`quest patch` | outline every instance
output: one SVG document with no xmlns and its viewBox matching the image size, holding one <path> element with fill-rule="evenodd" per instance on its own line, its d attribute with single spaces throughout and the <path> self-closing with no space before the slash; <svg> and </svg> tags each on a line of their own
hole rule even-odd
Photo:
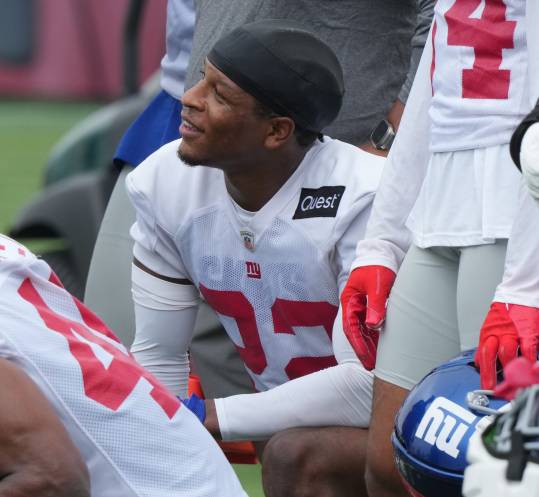
<svg viewBox="0 0 539 497">
<path fill-rule="evenodd" d="M 345 190 L 345 186 L 324 186 L 317 189 L 302 188 L 298 205 L 292 219 L 300 219 L 318 217 L 335 217 L 343 194 Z"/>
</svg>

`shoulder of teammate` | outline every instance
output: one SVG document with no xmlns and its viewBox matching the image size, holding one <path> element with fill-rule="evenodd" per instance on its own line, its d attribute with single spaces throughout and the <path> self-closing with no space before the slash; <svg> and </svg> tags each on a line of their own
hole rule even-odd
<svg viewBox="0 0 539 497">
<path fill-rule="evenodd" d="M 163 146 L 151 155 L 133 171 L 127 175 L 126 182 L 127 193 L 138 215 L 149 217 L 167 231 L 173 233 L 194 210 L 210 205 L 217 197 L 215 187 L 221 171 L 205 167 L 191 167 L 184 164 L 176 155 L 180 140 L 176 140 Z"/>
<path fill-rule="evenodd" d="M 18 242 L 0 233 L 0 287 L 12 271 L 20 271 L 23 267 L 27 268 L 38 261 L 38 258 L 27 248 Z"/>
</svg>

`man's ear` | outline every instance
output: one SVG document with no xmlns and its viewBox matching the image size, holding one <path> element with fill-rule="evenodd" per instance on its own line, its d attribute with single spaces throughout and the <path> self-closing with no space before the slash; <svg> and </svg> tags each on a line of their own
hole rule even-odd
<svg viewBox="0 0 539 497">
<path fill-rule="evenodd" d="M 294 133 L 295 127 L 294 121 L 288 117 L 281 116 L 277 117 L 274 117 L 269 120 L 268 127 L 268 131 L 265 140 L 265 146 L 269 149 L 277 149 L 286 143 Z"/>
</svg>

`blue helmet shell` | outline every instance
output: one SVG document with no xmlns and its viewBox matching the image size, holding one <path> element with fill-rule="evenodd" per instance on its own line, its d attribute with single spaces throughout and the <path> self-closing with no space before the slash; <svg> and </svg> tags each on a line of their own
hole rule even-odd
<svg viewBox="0 0 539 497">
<path fill-rule="evenodd" d="M 460 497 L 464 471 L 467 464 L 466 459 L 467 446 L 471 436 L 475 433 L 477 425 L 486 415 L 469 408 L 467 398 L 469 391 L 480 390 L 480 377 L 473 361 L 475 350 L 469 350 L 436 368 L 415 386 L 406 398 L 397 415 L 392 441 L 394 447 L 397 467 L 415 495 L 427 497 Z M 508 402 L 490 397 L 488 407 L 497 410 Z"/>
</svg>

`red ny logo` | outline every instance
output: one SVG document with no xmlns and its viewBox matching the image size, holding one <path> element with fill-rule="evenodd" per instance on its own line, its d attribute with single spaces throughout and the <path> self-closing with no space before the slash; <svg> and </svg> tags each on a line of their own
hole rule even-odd
<svg viewBox="0 0 539 497">
<path fill-rule="evenodd" d="M 260 265 L 257 263 L 249 261 L 246 261 L 247 277 L 252 278 L 261 279 L 261 272 Z"/>
</svg>

